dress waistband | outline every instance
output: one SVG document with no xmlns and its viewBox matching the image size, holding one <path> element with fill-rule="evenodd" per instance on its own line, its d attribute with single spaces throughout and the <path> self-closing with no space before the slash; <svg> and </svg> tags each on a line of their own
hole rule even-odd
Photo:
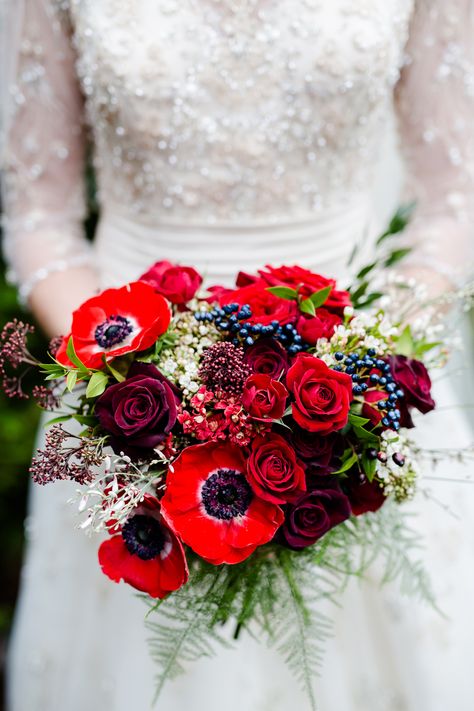
<svg viewBox="0 0 474 711">
<path fill-rule="evenodd" d="M 95 249 L 104 285 L 113 285 L 136 278 L 155 261 L 163 259 L 195 266 L 204 276 L 207 282 L 230 284 L 239 270 L 254 271 L 268 263 L 279 265 L 283 263 L 294 263 L 339 277 L 344 276 L 346 263 L 354 245 L 370 234 L 372 222 L 366 200 L 358 203 L 316 213 L 309 218 L 277 223 L 237 223 L 196 224 L 155 221 L 149 215 L 143 218 L 125 213 L 116 206 L 108 206 L 103 212 L 97 231 Z"/>
</svg>

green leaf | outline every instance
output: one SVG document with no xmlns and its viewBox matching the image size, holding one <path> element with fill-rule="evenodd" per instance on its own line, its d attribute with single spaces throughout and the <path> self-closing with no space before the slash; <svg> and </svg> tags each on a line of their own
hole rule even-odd
<svg viewBox="0 0 474 711">
<path fill-rule="evenodd" d="M 62 416 L 58 416 L 52 419 L 47 421 L 44 425 L 45 428 L 54 424 L 58 424 L 70 420 L 72 416 L 70 415 L 64 415 Z"/>
<path fill-rule="evenodd" d="M 412 248 L 406 247 L 408 248 L 402 248 L 392 251 L 391 253 L 385 261 L 384 266 L 388 268 L 393 266 L 400 261 L 412 251 Z"/>
<path fill-rule="evenodd" d="M 67 390 L 69 390 L 71 393 L 75 386 L 77 381 L 78 371 L 76 370 L 71 370 L 68 374 L 66 380 L 66 384 Z"/>
<path fill-rule="evenodd" d="M 269 287 L 265 289 L 275 296 L 287 300 L 297 300 L 297 290 L 286 286 L 275 286 L 273 287 Z"/>
<path fill-rule="evenodd" d="M 376 460 L 368 457 L 366 453 L 364 452 L 361 457 L 362 468 L 370 483 L 372 482 L 375 476 L 376 472 Z"/>
<path fill-rule="evenodd" d="M 367 444 L 378 444 L 379 440 L 378 436 L 374 433 L 367 430 L 362 427 L 358 426 L 353 426 L 353 431 L 356 436 L 358 440 L 365 442 Z"/>
<path fill-rule="evenodd" d="M 363 279 L 366 276 L 377 266 L 377 262 L 371 262 L 373 263 L 367 265 L 360 270 L 356 276 L 356 279 L 359 280 Z"/>
<path fill-rule="evenodd" d="M 344 460 L 341 466 L 338 470 L 334 472 L 335 475 L 343 473 L 347 471 L 358 461 L 358 457 L 356 453 L 354 451 L 351 456 Z"/>
<path fill-rule="evenodd" d="M 412 355 L 414 350 L 414 343 L 410 327 L 411 326 L 407 325 L 400 335 L 397 341 L 396 351 L 398 355 L 403 355 L 408 357 Z"/>
<path fill-rule="evenodd" d="M 94 398 L 99 396 L 103 393 L 107 386 L 108 380 L 107 374 L 101 371 L 96 371 L 98 372 L 94 372 L 87 386 L 86 393 L 86 398 Z"/>
<path fill-rule="evenodd" d="M 371 421 L 367 418 L 365 418 L 350 412 L 349 415 L 349 422 L 354 425 L 363 427 L 366 424 Z"/>
<path fill-rule="evenodd" d="M 69 339 L 66 350 L 66 354 L 70 361 L 82 372 L 89 372 L 88 368 L 84 364 L 77 355 L 75 350 L 72 335 Z"/>
<path fill-rule="evenodd" d="M 357 307 L 362 309 L 367 307 L 385 295 L 381 292 L 371 292 L 367 297 L 356 304 Z"/>
<path fill-rule="evenodd" d="M 332 285 L 324 288 L 313 293 L 309 298 L 315 309 L 321 307 L 327 300 L 332 290 Z"/>
<path fill-rule="evenodd" d="M 310 314 L 308 315 L 314 316 L 316 312 L 316 308 L 311 300 L 311 297 L 300 302 L 299 307 L 300 311 L 303 313 Z"/>
<path fill-rule="evenodd" d="M 379 245 L 388 238 L 403 231 L 406 227 L 410 220 L 416 203 L 412 202 L 405 205 L 400 206 L 391 220 L 387 229 L 377 240 L 376 245 Z"/>
<path fill-rule="evenodd" d="M 87 415 L 75 414 L 71 416 L 78 422 L 83 425 L 90 426 L 94 426 L 97 424 L 97 420 L 94 416 L 90 415 Z"/>
<path fill-rule="evenodd" d="M 122 374 L 119 369 L 118 369 L 111 365 L 111 363 L 107 362 L 106 361 L 106 365 L 107 369 L 113 376 L 118 382 L 123 382 L 126 378 L 126 374 Z M 129 365 L 127 365 L 127 373 L 128 371 Z"/>
</svg>

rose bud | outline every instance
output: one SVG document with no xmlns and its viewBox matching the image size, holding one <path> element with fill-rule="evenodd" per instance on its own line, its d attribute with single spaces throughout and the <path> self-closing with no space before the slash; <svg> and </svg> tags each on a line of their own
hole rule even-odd
<svg viewBox="0 0 474 711">
<path fill-rule="evenodd" d="M 241 400 L 243 406 L 254 419 L 261 420 L 269 420 L 280 419 L 283 415 L 285 411 L 288 392 L 283 384 L 267 375 L 257 373 L 249 377 L 246 382 L 242 393 Z"/>
<path fill-rule="evenodd" d="M 192 267 L 174 265 L 167 261 L 163 260 L 155 263 L 147 272 L 140 277 L 140 280 L 149 284 L 154 288 L 156 292 L 162 295 L 172 303 L 179 305 L 184 305 L 194 297 L 203 280 L 200 274 Z"/>
</svg>

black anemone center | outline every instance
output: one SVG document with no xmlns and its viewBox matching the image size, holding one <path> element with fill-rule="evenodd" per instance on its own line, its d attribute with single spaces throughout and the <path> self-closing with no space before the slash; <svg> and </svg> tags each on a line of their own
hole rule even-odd
<svg viewBox="0 0 474 711">
<path fill-rule="evenodd" d="M 228 520 L 245 514 L 251 502 L 253 494 L 251 489 L 243 474 L 236 470 L 221 468 L 211 474 L 204 484 L 202 490 L 202 500 L 207 514 L 213 517 L 223 520 Z"/>
<path fill-rule="evenodd" d="M 125 317 L 118 315 L 110 315 L 102 324 L 98 325 L 95 331 L 95 339 L 99 346 L 103 348 L 110 348 L 124 341 L 133 330 L 133 327 L 130 321 Z"/>
<path fill-rule="evenodd" d="M 122 534 L 126 547 L 131 554 L 136 555 L 143 560 L 149 560 L 158 556 L 163 549 L 166 542 L 166 537 L 160 524 L 154 517 L 143 515 L 135 515 L 128 520 L 123 527 Z"/>
</svg>

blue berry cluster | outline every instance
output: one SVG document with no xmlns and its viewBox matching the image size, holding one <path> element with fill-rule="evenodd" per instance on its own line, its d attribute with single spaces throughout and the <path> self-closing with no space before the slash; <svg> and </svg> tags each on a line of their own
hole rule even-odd
<svg viewBox="0 0 474 711">
<path fill-rule="evenodd" d="M 375 349 L 369 349 L 364 356 L 356 352 L 346 356 L 343 352 L 335 352 L 335 358 L 339 363 L 334 366 L 334 370 L 349 374 L 353 381 L 353 391 L 355 395 L 363 394 L 372 386 L 384 392 L 387 397 L 374 404 L 383 414 L 381 422 L 384 427 L 399 430 L 401 413 L 398 407 L 399 400 L 404 397 L 404 392 L 396 385 L 391 374 L 390 365 L 383 360 L 376 357 Z M 372 372 L 378 369 L 378 373 Z"/>
<path fill-rule="evenodd" d="M 281 325 L 276 319 L 267 325 L 247 323 L 253 314 L 248 304 L 241 306 L 235 303 L 231 303 L 220 308 L 216 307 L 209 311 L 199 311 L 194 314 L 195 320 L 213 322 L 218 330 L 222 332 L 224 337 L 229 337 L 233 345 L 247 347 L 252 346 L 259 337 L 272 337 L 276 340 L 287 350 L 290 355 L 295 355 L 300 352 L 306 350 L 308 346 L 297 332 L 296 328 L 291 324 Z"/>
</svg>

